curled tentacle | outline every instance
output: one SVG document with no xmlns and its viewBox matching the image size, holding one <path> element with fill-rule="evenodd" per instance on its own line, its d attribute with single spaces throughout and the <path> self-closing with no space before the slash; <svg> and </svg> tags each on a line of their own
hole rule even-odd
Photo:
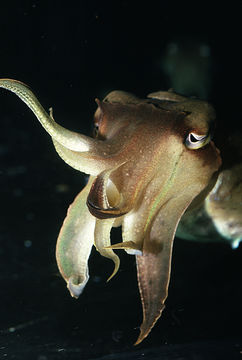
<svg viewBox="0 0 242 360">
<path fill-rule="evenodd" d="M 98 220 L 96 222 L 95 230 L 94 235 L 94 244 L 98 252 L 103 256 L 113 261 L 115 266 L 113 272 L 109 278 L 108 277 L 108 281 L 116 274 L 119 268 L 120 262 L 119 257 L 115 254 L 111 248 L 109 248 L 110 244 L 110 235 L 111 229 L 115 220 L 113 219 Z"/>
</svg>

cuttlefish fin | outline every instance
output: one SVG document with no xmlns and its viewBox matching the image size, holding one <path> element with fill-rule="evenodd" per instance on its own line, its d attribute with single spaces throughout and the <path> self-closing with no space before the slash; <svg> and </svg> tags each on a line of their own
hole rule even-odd
<svg viewBox="0 0 242 360">
<path fill-rule="evenodd" d="M 171 89 L 167 91 L 159 91 L 148 94 L 147 97 L 150 98 L 156 99 L 164 101 L 181 102 L 187 100 L 187 97 L 185 97 L 181 95 L 176 93 Z"/>
<path fill-rule="evenodd" d="M 111 91 L 104 99 L 105 102 L 115 103 L 126 104 L 136 104 L 140 103 L 140 99 L 134 95 L 133 94 L 118 90 Z"/>
<path fill-rule="evenodd" d="M 143 311 L 143 321 L 140 328 L 140 334 L 135 344 L 136 345 L 143 341 L 146 338 L 160 316 L 165 307 L 165 301 L 167 297 L 170 277 L 173 242 L 176 229 L 179 221 L 185 210 L 192 200 L 190 196 L 186 200 L 186 195 L 169 199 L 162 207 L 159 211 L 152 224 L 150 230 L 146 232 L 143 247 L 143 251 L 141 256 L 136 256 L 138 282 Z"/>
</svg>

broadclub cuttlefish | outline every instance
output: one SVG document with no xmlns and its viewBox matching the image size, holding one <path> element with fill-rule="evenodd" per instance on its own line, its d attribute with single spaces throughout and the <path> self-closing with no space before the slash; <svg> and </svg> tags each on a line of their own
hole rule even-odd
<svg viewBox="0 0 242 360">
<path fill-rule="evenodd" d="M 179 95 L 172 91 L 159 91 L 148 95 L 144 100 L 129 93 L 121 91 L 112 91 L 102 101 L 96 100 L 98 106 L 94 116 L 96 134 L 93 138 L 65 129 L 54 121 L 52 109 L 48 115 L 28 86 L 18 81 L 9 79 L 0 79 L 0 86 L 15 93 L 30 108 L 52 139 L 57 153 L 68 165 L 90 176 L 87 184 L 69 208 L 57 241 L 56 254 L 58 267 L 72 296 L 78 298 L 84 289 L 89 277 L 88 261 L 93 244 L 101 255 L 112 260 L 114 264 L 114 269 L 110 279 L 118 272 L 120 260 L 115 249 L 122 249 L 136 257 L 138 283 L 143 309 L 143 320 L 136 344 L 140 343 L 149 333 L 164 309 L 167 296 L 170 276 L 172 249 L 175 233 L 181 237 L 194 240 L 224 240 L 230 242 L 233 247 L 237 247 L 242 237 L 242 205 L 238 198 L 242 191 L 242 165 L 238 162 L 226 170 L 222 170 L 220 153 L 211 139 L 215 118 L 215 112 L 212 106 L 204 101 Z M 110 232 L 112 227 L 122 226 L 122 242 L 114 245 L 110 241 Z M 198 224 L 204 224 L 204 218 L 208 224 L 206 229 Z"/>
</svg>

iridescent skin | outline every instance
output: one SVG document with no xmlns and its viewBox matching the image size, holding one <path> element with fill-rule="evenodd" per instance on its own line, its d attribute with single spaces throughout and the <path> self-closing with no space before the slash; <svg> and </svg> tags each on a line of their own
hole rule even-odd
<svg viewBox="0 0 242 360">
<path fill-rule="evenodd" d="M 143 320 L 136 344 L 140 343 L 149 333 L 164 309 L 164 303 L 167 296 L 170 274 L 173 240 L 179 221 L 191 203 L 203 202 L 216 181 L 217 172 L 221 164 L 219 152 L 210 139 L 210 129 L 213 124 L 215 116 L 213 108 L 206 102 L 187 98 L 171 92 L 158 92 L 149 95 L 147 99 L 140 99 L 128 93 L 117 91 L 111 93 L 102 101 L 97 100 L 98 106 L 94 118 L 98 136 L 94 139 L 65 129 L 55 122 L 51 113 L 47 114 L 28 86 L 15 80 L 1 79 L 0 86 L 13 92 L 27 104 L 52 138 L 56 150 L 62 159 L 73 168 L 90 175 L 89 182 L 70 206 L 58 238 L 56 252 L 58 266 L 72 296 L 77 297 L 81 294 L 88 280 L 88 260 L 93 244 L 100 253 L 114 262 L 114 270 L 110 278 L 115 275 L 119 267 L 119 258 L 112 249 L 123 249 L 136 256 L 138 282 L 143 309 Z M 110 232 L 112 227 L 121 225 L 123 242 L 115 245 L 110 244 Z"/>
</svg>

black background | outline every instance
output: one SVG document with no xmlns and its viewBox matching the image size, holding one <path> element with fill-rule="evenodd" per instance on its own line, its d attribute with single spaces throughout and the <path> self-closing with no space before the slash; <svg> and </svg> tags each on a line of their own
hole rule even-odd
<svg viewBox="0 0 242 360">
<path fill-rule="evenodd" d="M 147 339 L 137 348 L 131 347 L 137 336 L 142 317 L 137 285 L 134 257 L 121 254 L 121 271 L 110 283 L 105 283 L 113 265 L 93 251 L 90 261 L 91 279 L 79 301 L 71 298 L 58 272 L 55 261 L 55 242 L 68 206 L 85 183 L 85 177 L 65 164 L 57 155 L 50 139 L 31 113 L 14 95 L 1 89 L 0 100 L 0 175 L 1 185 L 0 244 L 0 359 L 87 359 L 102 358 L 159 359 L 161 355 L 167 359 L 238 359 L 241 348 L 241 247 L 235 251 L 225 244 L 195 244 L 177 239 L 175 243 L 170 291 L 163 316 Z M 102 98 L 109 90 L 118 89 L 130 91 L 140 96 L 159 89 L 166 90 L 171 85 L 160 64 L 166 48 L 172 42 L 187 37 L 193 44 L 204 43 L 210 48 L 211 56 L 209 99 L 216 107 L 218 120 L 217 141 L 221 145 L 230 131 L 241 130 L 241 59 L 241 28 L 242 2 L 219 3 L 193 2 L 153 1 L 142 3 L 135 1 L 10 1 L 0 4 L 0 76 L 21 80 L 30 86 L 46 109 L 53 105 L 55 120 L 67 128 L 91 135 L 93 113 L 96 107 L 94 97 Z M 113 232 L 113 237 L 121 236 L 118 230 Z"/>
</svg>

